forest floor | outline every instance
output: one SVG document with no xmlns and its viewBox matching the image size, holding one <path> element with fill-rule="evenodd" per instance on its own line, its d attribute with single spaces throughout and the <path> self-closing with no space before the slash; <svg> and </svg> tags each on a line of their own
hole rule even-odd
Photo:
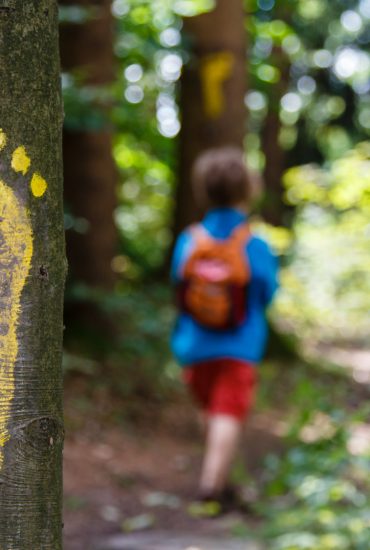
<svg viewBox="0 0 370 550">
<path fill-rule="evenodd" d="M 202 440 L 194 408 L 185 398 L 184 401 L 165 408 L 160 415 L 155 415 L 151 426 L 147 420 L 134 428 L 129 425 L 125 427 L 104 427 L 92 416 L 86 417 L 83 431 L 70 432 L 66 440 L 64 455 L 65 510 L 64 516 L 65 530 L 65 550 L 108 550 L 112 549 L 143 550 L 180 550 L 200 548 L 204 550 L 256 550 L 262 547 L 255 543 L 253 533 L 260 521 L 257 517 L 234 512 L 219 518 L 200 518 L 193 514 L 191 505 L 196 494 L 198 476 L 201 462 Z M 245 432 L 241 457 L 256 476 L 261 475 L 262 460 L 269 451 L 278 452 L 282 446 L 279 434 L 279 421 L 276 415 L 272 411 L 261 414 L 256 413 L 251 417 Z M 81 411 L 73 411 L 73 405 L 67 403 L 67 415 L 81 415 Z M 241 530 L 243 539 L 234 536 Z"/>
<path fill-rule="evenodd" d="M 267 550 L 258 539 L 262 519 L 255 514 L 230 513 L 219 518 L 201 518 L 195 514 L 192 505 L 196 491 L 202 452 L 202 437 L 194 407 L 184 395 L 180 395 L 176 402 L 165 405 L 144 404 L 142 414 L 134 420 L 108 422 L 102 411 L 125 407 L 122 401 L 113 404 L 111 394 L 102 392 L 97 400 L 84 400 L 85 382 L 83 377 L 68 384 L 66 395 L 66 415 L 67 435 L 64 454 L 65 509 L 64 516 L 65 550 Z M 259 481 L 263 480 L 263 461 L 268 453 L 280 454 L 285 447 L 286 420 L 284 409 L 262 408 L 257 407 L 246 427 L 240 459 L 251 476 Z M 360 361 L 347 367 L 360 370 L 364 379 L 365 365 L 361 356 Z M 243 482 L 246 495 L 253 500 L 252 486 L 248 488 L 248 478 L 244 477 Z"/>
</svg>

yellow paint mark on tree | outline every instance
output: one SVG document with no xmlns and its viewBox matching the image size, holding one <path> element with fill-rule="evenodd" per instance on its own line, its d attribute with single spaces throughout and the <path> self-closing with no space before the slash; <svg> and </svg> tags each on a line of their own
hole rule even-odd
<svg viewBox="0 0 370 550">
<path fill-rule="evenodd" d="M 38 198 L 43 196 L 47 188 L 47 183 L 44 178 L 37 173 L 35 173 L 32 178 L 30 186 L 31 186 L 31 190 L 34 196 Z"/>
<path fill-rule="evenodd" d="M 217 118 L 225 111 L 225 102 L 223 86 L 225 81 L 231 76 L 234 64 L 234 57 L 232 53 L 224 51 L 206 56 L 201 62 L 200 72 L 203 94 L 204 110 L 207 117 L 213 119 Z"/>
<path fill-rule="evenodd" d="M 19 200 L 14 192 L 4 181 L 0 180 L 0 344 L 0 470 L 4 459 L 4 447 L 10 436 L 8 429 L 8 424 L 11 413 L 11 404 L 14 398 L 15 386 L 14 369 L 18 354 L 17 328 L 21 309 L 21 296 L 30 270 L 33 253 L 33 238 L 31 221 L 26 207 Z M 28 172 L 31 162 L 24 147 L 20 146 L 13 152 L 11 164 L 13 170 L 24 175 Z M 39 173 L 33 173 L 30 185 L 32 194 L 36 197 L 42 197 L 48 186 L 44 178 Z M 7 135 L 0 128 L 0 151 L 7 145 Z"/>
<path fill-rule="evenodd" d="M 33 243 L 31 223 L 25 207 L 21 205 L 15 194 L 4 182 L 0 180 L 0 233 L 2 245 L 0 251 L 0 278 L 1 300 L 0 327 L 0 468 L 3 461 L 3 455 L 2 448 L 9 439 L 9 433 L 7 429 L 7 423 L 9 419 L 11 403 L 13 399 L 15 386 L 14 377 L 14 368 L 18 352 L 18 344 L 16 332 L 20 311 L 20 304 L 22 291 L 29 273 L 33 251 Z"/>
<path fill-rule="evenodd" d="M 0 150 L 1 150 L 6 146 L 7 140 L 6 134 L 5 134 L 1 128 L 0 129 Z"/>
<path fill-rule="evenodd" d="M 31 163 L 31 161 L 26 152 L 25 148 L 22 145 L 13 152 L 11 165 L 14 171 L 22 173 L 24 175 L 27 173 Z"/>
<path fill-rule="evenodd" d="M 8 429 L 8 424 L 11 413 L 11 404 L 14 398 L 15 386 L 14 369 L 18 354 L 17 328 L 21 309 L 21 297 L 30 269 L 33 252 L 33 239 L 31 222 L 26 208 L 21 203 L 14 192 L 4 181 L 0 180 L 0 322 L 0 470 L 4 459 L 4 447 L 10 436 Z M 11 166 L 16 172 L 27 173 L 31 162 L 24 148 L 19 146 L 13 153 Z M 46 185 L 45 181 L 37 174 L 35 187 L 39 194 Z M 7 142 L 7 138 L 4 132 L 0 129 L 0 150 L 4 148 Z"/>
</svg>

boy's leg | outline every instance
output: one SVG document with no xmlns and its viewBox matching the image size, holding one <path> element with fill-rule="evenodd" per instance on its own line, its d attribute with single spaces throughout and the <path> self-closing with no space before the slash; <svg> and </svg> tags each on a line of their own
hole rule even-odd
<svg viewBox="0 0 370 550">
<path fill-rule="evenodd" d="M 199 488 L 201 495 L 206 498 L 214 496 L 216 499 L 225 488 L 232 463 L 237 450 L 242 430 L 243 422 L 251 405 L 255 381 L 255 369 L 250 365 L 237 360 L 221 359 L 202 363 L 186 369 L 184 373 L 185 380 L 191 391 L 207 415 L 206 430 L 206 443 Z"/>
<path fill-rule="evenodd" d="M 201 495 L 205 497 L 219 496 L 225 487 L 232 462 L 235 456 L 238 446 L 242 430 L 242 422 L 238 419 L 232 416 L 224 414 L 214 414 L 209 416 L 208 420 L 206 445 L 200 480 L 200 487 Z"/>
<path fill-rule="evenodd" d="M 255 384 L 255 369 L 250 365 L 240 361 L 228 359 L 218 361 L 219 369 L 211 388 L 208 406 L 208 418 L 205 451 L 200 481 L 200 491 L 204 497 L 221 495 L 227 485 L 229 473 L 239 445 L 244 421 L 252 404 Z"/>
</svg>

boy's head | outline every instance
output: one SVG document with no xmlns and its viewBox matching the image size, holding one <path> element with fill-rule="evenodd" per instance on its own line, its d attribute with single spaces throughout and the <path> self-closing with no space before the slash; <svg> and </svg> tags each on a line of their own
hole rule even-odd
<svg viewBox="0 0 370 550">
<path fill-rule="evenodd" d="M 251 193 L 251 187 L 247 169 L 243 158 L 243 154 L 241 150 L 232 146 L 216 149 L 210 149 L 201 154 L 196 161 L 193 168 L 193 188 L 195 197 L 198 203 L 204 207 L 229 207 L 248 203 Z"/>
</svg>

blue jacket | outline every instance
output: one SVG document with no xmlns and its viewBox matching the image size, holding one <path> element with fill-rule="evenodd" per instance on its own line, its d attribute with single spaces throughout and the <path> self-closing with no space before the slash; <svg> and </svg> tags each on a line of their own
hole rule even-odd
<svg viewBox="0 0 370 550">
<path fill-rule="evenodd" d="M 251 278 L 247 300 L 247 315 L 243 324 L 235 328 L 220 332 L 200 326 L 194 319 L 184 312 L 180 312 L 172 335 L 171 343 L 173 352 L 180 364 L 189 365 L 211 359 L 229 357 L 256 363 L 260 361 L 265 350 L 267 338 L 267 324 L 265 311 L 277 288 L 277 261 L 265 241 L 253 235 L 246 245 L 246 250 L 251 270 Z M 247 216 L 240 211 L 230 208 L 218 208 L 209 211 L 201 223 L 211 235 L 218 239 L 227 239 L 236 226 L 247 220 Z M 177 240 L 172 260 L 171 276 L 174 283 L 181 281 L 183 268 L 194 244 L 192 235 L 189 230 L 185 230 Z"/>
</svg>

